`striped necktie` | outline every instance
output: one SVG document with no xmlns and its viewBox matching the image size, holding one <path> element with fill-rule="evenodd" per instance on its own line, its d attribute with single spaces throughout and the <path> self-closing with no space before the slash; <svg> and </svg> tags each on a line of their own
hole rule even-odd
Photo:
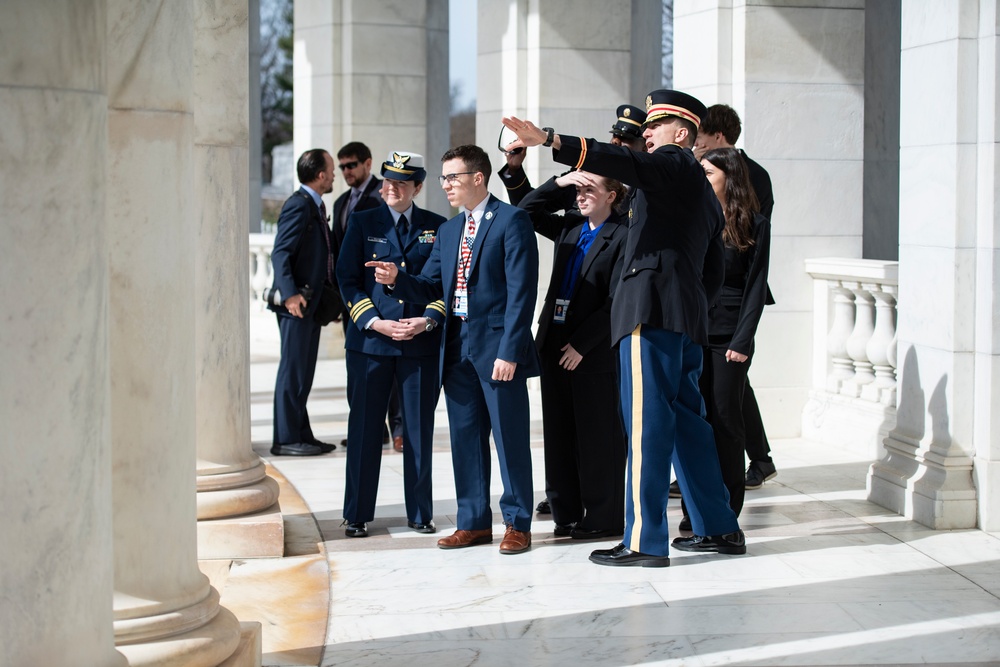
<svg viewBox="0 0 1000 667">
<path fill-rule="evenodd" d="M 471 257 L 476 227 L 476 223 L 471 213 L 468 214 L 466 232 L 461 246 L 458 271 L 456 286 L 457 290 L 466 288 L 469 269 L 470 269 Z"/>
</svg>

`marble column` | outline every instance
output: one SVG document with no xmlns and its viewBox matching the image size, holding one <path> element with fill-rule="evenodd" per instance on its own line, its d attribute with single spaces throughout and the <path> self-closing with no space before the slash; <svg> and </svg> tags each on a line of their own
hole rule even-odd
<svg viewBox="0 0 1000 667">
<path fill-rule="evenodd" d="M 575 0 L 571 2 L 530 2 L 526 0 L 480 0 L 478 22 L 477 141 L 491 156 L 495 172 L 505 163 L 504 156 L 495 149 L 503 115 L 514 114 L 567 133 L 607 140 L 616 117 L 615 111 L 622 103 L 643 104 L 643 98 L 635 99 L 631 96 L 631 80 L 634 72 L 646 72 L 649 68 L 633 67 L 632 48 L 633 2 L 618 2 L 611 5 L 603 0 Z M 553 162 L 545 150 L 532 150 L 527 153 L 524 168 L 532 182 L 537 184 L 566 170 Z M 498 178 L 494 178 L 491 189 L 501 197 L 505 190 Z M 661 46 L 657 42 L 641 46 L 658 54 Z M 648 2 L 655 16 L 659 20 L 659 3 Z"/>
<path fill-rule="evenodd" d="M 197 566 L 195 479 L 195 333 L 198 212 L 196 201 L 193 104 L 194 2 L 135 3 L 128 0 L 108 0 L 106 32 L 108 42 L 107 209 L 110 290 L 108 314 L 111 381 L 111 418 L 114 563 L 114 640 L 131 665 L 173 665 L 191 667 L 218 665 L 237 650 L 241 628 Z"/>
<path fill-rule="evenodd" d="M 278 497 L 277 483 L 266 475 L 264 462 L 251 450 L 249 380 L 249 287 L 246 278 L 249 272 L 248 221 L 249 184 L 248 0 L 196 0 L 194 17 L 193 158 L 195 199 L 194 216 L 194 325 L 195 431 L 197 447 L 197 505 L 199 552 L 201 558 L 282 556 L 283 550 L 282 520 L 275 504 Z"/>
<path fill-rule="evenodd" d="M 5 54 L 0 60 L 0 195 L 3 206 L 3 242 L 0 246 L 0 283 L 10 297 L 0 325 L 0 416 L 5 470 L 0 496 L 5 515 L 0 551 L 2 602 L 0 606 L 0 661 L 12 665 L 90 665 L 108 667 L 126 665 L 124 657 L 115 651 L 112 624 L 113 559 L 107 313 L 108 291 L 108 238 L 105 219 L 106 99 L 105 0 L 64 0 L 39 4 L 31 0 L 0 2 L 0 36 Z"/>
<path fill-rule="evenodd" d="M 812 381 L 809 360 L 812 343 L 813 284 L 803 267 L 805 259 L 820 257 L 861 258 L 863 241 L 862 186 L 863 173 L 864 57 L 864 0 L 827 0 L 817 3 L 791 3 L 780 0 L 763 0 L 751 3 L 728 0 L 674 0 L 674 86 L 696 96 L 707 105 L 723 102 L 736 108 L 743 122 L 743 133 L 737 144 L 769 172 L 775 192 L 769 282 L 777 303 L 766 309 L 758 329 L 755 358 L 750 373 L 769 437 L 797 437 L 802 431 L 801 417 Z"/>
<path fill-rule="evenodd" d="M 449 128 L 448 73 L 448 0 L 410 0 L 406 2 L 372 2 L 368 0 L 332 0 L 321 2 L 295 2 L 295 46 L 293 66 L 295 93 L 294 120 L 294 156 L 314 147 L 328 149 L 332 154 L 349 141 L 361 141 L 372 149 L 374 166 L 380 164 L 390 149 L 407 149 L 424 155 L 432 167 L 448 147 Z M 417 204 L 445 215 L 450 209 L 439 187 L 425 187 L 417 199 Z M 327 202 L 328 207 L 347 187 L 339 177 Z"/>
<path fill-rule="evenodd" d="M 873 466 L 869 476 L 869 499 L 935 529 L 976 527 L 979 510 L 992 529 L 1000 527 L 997 498 L 998 464 L 996 383 L 999 376 L 996 295 L 997 259 L 997 89 L 996 0 L 902 4 L 900 170 L 898 338 L 899 378 L 897 422 L 885 443 L 887 455 Z M 979 506 L 973 476 L 974 464 L 986 504 Z"/>
</svg>

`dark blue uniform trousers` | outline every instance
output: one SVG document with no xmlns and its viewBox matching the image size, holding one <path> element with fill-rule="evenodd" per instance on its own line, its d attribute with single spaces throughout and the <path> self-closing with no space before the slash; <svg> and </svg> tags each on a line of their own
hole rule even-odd
<svg viewBox="0 0 1000 667">
<path fill-rule="evenodd" d="M 349 415 L 344 518 L 351 523 L 373 521 L 380 473 L 384 421 L 392 387 L 396 386 L 402 411 L 404 492 L 407 520 L 417 523 L 428 523 L 433 519 L 432 498 L 432 461 L 434 414 L 440 390 L 438 357 L 434 356 L 414 357 L 367 354 L 347 349 L 348 391 L 351 406 Z"/>
<path fill-rule="evenodd" d="M 668 556 L 669 537 L 666 511 L 669 493 L 671 463 L 675 464 L 677 478 L 688 508 L 694 532 L 700 535 L 720 535 L 738 530 L 738 520 L 729 505 L 728 493 L 724 485 L 711 427 L 705 419 L 704 403 L 699 388 L 703 349 L 684 334 L 641 325 L 620 343 L 622 409 L 629 445 L 626 473 L 625 530 L 623 542 L 630 550 L 657 556 Z"/>
<path fill-rule="evenodd" d="M 516 375 L 512 381 L 496 382 L 487 377 L 480 377 L 471 361 L 466 324 L 453 316 L 449 321 L 445 351 L 443 384 L 450 425 L 452 456 L 457 498 L 457 528 L 461 530 L 483 530 L 493 525 L 490 497 L 491 459 L 489 438 L 492 429 L 504 491 L 499 501 L 503 522 L 520 531 L 530 531 L 533 505 L 532 466 L 529 445 L 529 402 L 525 377 Z"/>
<path fill-rule="evenodd" d="M 314 439 L 309 420 L 306 405 L 314 377 L 321 330 L 321 326 L 310 316 L 301 319 L 283 315 L 277 315 L 280 337 L 280 359 L 277 373 L 274 400 L 274 419 L 273 444 L 311 443 Z"/>
</svg>

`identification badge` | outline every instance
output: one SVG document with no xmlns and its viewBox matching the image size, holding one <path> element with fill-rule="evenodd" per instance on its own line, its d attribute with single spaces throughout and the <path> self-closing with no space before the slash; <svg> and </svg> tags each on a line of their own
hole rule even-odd
<svg viewBox="0 0 1000 667">
<path fill-rule="evenodd" d="M 565 323 L 570 301 L 567 299 L 557 299 L 556 300 L 553 318 L 553 322 L 560 324 Z"/>
<path fill-rule="evenodd" d="M 456 289 L 454 296 L 453 315 L 461 317 L 468 317 L 468 297 L 467 288 Z"/>
<path fill-rule="evenodd" d="M 383 244 L 388 242 L 386 238 L 380 237 L 369 236 L 367 240 L 369 241 L 367 242 L 379 243 Z"/>
</svg>

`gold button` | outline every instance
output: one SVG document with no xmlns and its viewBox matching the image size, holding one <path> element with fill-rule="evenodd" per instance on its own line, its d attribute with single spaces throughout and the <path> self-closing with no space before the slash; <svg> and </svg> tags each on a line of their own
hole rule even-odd
<svg viewBox="0 0 1000 667">
<path fill-rule="evenodd" d="M 401 267 L 405 267 L 406 265 L 405 261 L 402 261 L 400 265 Z"/>
<path fill-rule="evenodd" d="M 402 304 L 404 303 L 403 300 L 399 300 L 399 303 Z"/>
<path fill-rule="evenodd" d="M 372 257 L 373 259 L 377 257 L 377 254 L 373 253 Z"/>
<path fill-rule="evenodd" d="M 634 272 L 635 274 L 636 270 L 634 267 L 632 270 L 633 274 Z"/>
</svg>

